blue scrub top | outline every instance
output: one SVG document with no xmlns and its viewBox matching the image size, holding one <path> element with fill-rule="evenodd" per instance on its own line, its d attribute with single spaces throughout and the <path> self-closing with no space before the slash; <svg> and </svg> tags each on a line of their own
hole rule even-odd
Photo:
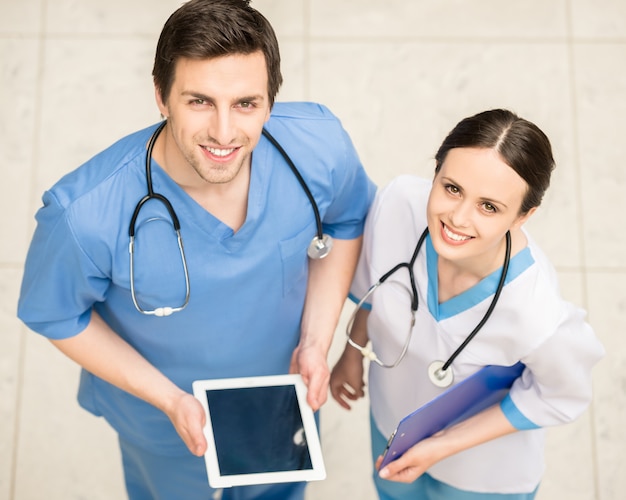
<svg viewBox="0 0 626 500">
<path fill-rule="evenodd" d="M 243 226 L 236 233 L 197 204 L 153 161 L 153 189 L 170 200 L 179 218 L 192 291 L 187 308 L 164 319 L 138 313 L 130 296 L 128 237 L 129 222 L 136 204 L 146 193 L 145 164 L 146 144 L 157 125 L 127 136 L 68 175 L 43 195 L 44 206 L 37 213 L 37 228 L 28 254 L 17 315 L 33 330 L 55 340 L 79 334 L 88 324 L 92 307 L 122 337 L 181 388 L 191 393 L 191 381 L 199 379 L 286 373 L 299 336 L 308 272 L 307 248 L 316 231 L 313 210 L 300 184 L 278 151 L 263 136 L 253 153 L 247 217 Z M 351 239 L 361 235 L 366 214 L 375 190 L 340 122 L 325 107 L 311 103 L 276 103 L 267 127 L 294 161 L 318 204 L 325 232 L 338 239 Z M 135 294 L 144 309 L 182 304 L 185 296 L 184 276 L 176 238 L 164 205 L 150 200 L 142 209 L 136 223 L 135 270 Z M 127 441 L 159 453 L 180 454 L 188 452 L 166 416 L 157 409 L 84 371 L 78 400 L 88 411 L 104 416 Z"/>
</svg>

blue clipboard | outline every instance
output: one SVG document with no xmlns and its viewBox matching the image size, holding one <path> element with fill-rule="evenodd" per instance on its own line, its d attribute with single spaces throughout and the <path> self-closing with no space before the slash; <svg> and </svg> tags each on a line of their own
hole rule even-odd
<svg viewBox="0 0 626 500">
<path fill-rule="evenodd" d="M 499 402 L 505 397 L 513 383 L 521 374 L 526 366 L 520 362 L 512 366 L 487 365 L 474 374 L 448 389 L 401 420 L 388 442 L 380 468 L 398 458 L 415 444 L 447 427 L 454 425 Z"/>
</svg>

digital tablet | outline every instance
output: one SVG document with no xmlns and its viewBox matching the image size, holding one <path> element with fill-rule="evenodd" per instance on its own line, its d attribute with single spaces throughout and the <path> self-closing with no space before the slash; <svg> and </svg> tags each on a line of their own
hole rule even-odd
<svg viewBox="0 0 626 500">
<path fill-rule="evenodd" d="M 201 402 L 206 414 L 204 433 L 208 443 L 205 459 L 210 487 L 217 488 L 244 485 L 304 481 L 323 480 L 326 475 L 314 413 L 306 401 L 307 389 L 300 375 L 279 375 L 273 376 L 201 380 L 193 382 L 193 395 Z"/>
</svg>

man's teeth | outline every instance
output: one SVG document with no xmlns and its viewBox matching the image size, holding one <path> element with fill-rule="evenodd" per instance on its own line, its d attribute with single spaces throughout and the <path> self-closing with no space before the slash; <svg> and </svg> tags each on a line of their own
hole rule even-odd
<svg viewBox="0 0 626 500">
<path fill-rule="evenodd" d="M 463 241 L 471 239 L 471 237 L 469 236 L 465 236 L 454 233 L 451 231 L 444 225 L 443 228 L 444 232 L 448 238 L 449 238 L 455 241 Z"/>
<path fill-rule="evenodd" d="M 216 156 L 224 157 L 230 154 L 234 151 L 234 148 L 228 149 L 222 149 L 207 147 L 206 149 L 212 154 Z"/>
</svg>

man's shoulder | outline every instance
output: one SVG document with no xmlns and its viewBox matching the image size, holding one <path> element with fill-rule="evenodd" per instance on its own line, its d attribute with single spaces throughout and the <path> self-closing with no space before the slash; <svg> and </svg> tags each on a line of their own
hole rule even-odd
<svg viewBox="0 0 626 500">
<path fill-rule="evenodd" d="M 109 180 L 125 169 L 130 164 L 140 163 L 145 156 L 145 146 L 152 130 L 157 126 L 154 125 L 145 129 L 134 132 L 120 139 L 88 160 L 79 167 L 65 175 L 54 184 L 49 190 L 59 201 L 62 205 L 66 206 L 81 197 L 104 185 Z"/>
<path fill-rule="evenodd" d="M 277 102 L 273 107 L 270 119 L 264 128 L 280 142 L 289 145 L 295 141 L 302 146 L 308 145 L 309 149 L 317 147 L 317 143 L 322 140 L 326 145 L 326 153 L 331 154 L 330 148 L 337 148 L 337 151 L 345 148 L 349 140 L 340 120 L 324 105 L 312 102 Z"/>
<path fill-rule="evenodd" d="M 313 102 L 276 102 L 272 109 L 271 117 L 277 119 L 314 120 L 336 120 L 336 117 L 325 105 Z"/>
</svg>

